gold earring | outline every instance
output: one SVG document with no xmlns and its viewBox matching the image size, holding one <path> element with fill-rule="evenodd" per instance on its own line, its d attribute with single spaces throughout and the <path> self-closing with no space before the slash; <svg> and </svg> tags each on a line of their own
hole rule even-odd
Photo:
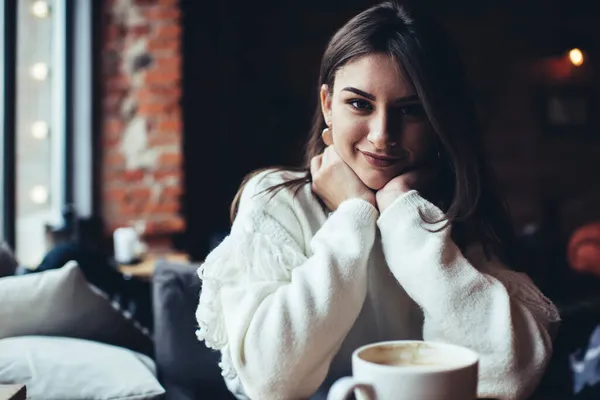
<svg viewBox="0 0 600 400">
<path fill-rule="evenodd" d="M 328 127 L 322 130 L 322 139 L 324 143 L 328 146 L 332 144 L 332 133 L 330 128 Z"/>
</svg>

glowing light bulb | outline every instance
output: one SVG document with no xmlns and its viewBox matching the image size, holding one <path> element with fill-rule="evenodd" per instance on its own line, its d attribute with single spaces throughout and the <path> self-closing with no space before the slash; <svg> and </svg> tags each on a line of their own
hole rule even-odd
<svg viewBox="0 0 600 400">
<path fill-rule="evenodd" d="M 572 64 L 577 67 L 581 66 L 584 62 L 584 56 L 581 50 L 577 48 L 573 48 L 569 53 L 569 58 Z"/>
<path fill-rule="evenodd" d="M 34 1 L 31 6 L 31 10 L 34 15 L 39 18 L 47 18 L 50 13 L 50 9 L 49 4 L 45 1 L 37 0 L 39 1 Z"/>
<path fill-rule="evenodd" d="M 44 204 L 48 201 L 49 195 L 48 190 L 45 186 L 39 185 L 33 187 L 30 192 L 31 201 L 37 204 Z"/>
<path fill-rule="evenodd" d="M 30 71 L 33 78 L 37 80 L 41 81 L 45 80 L 48 76 L 49 72 L 49 68 L 47 64 L 40 62 L 35 64 L 31 67 Z"/>
<path fill-rule="evenodd" d="M 47 138 L 49 133 L 49 129 L 48 124 L 44 121 L 37 121 L 32 124 L 31 129 L 32 136 L 37 139 L 42 140 Z"/>
</svg>

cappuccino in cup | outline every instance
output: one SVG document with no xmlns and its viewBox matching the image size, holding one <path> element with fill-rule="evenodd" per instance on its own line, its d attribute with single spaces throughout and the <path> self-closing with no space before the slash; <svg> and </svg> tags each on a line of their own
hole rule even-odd
<svg viewBox="0 0 600 400">
<path fill-rule="evenodd" d="M 340 379 L 332 386 L 327 400 L 345 400 L 354 392 L 358 400 L 472 400 L 477 397 L 478 356 L 475 352 L 459 346 L 435 342 L 419 341 L 392 341 L 366 345 L 354 351 L 352 358 L 353 376 Z"/>
</svg>

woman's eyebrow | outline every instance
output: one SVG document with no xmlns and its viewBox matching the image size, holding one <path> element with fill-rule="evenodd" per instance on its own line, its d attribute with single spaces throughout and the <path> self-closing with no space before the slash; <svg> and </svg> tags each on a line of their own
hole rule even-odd
<svg viewBox="0 0 600 400">
<path fill-rule="evenodd" d="M 413 94 L 408 96 L 407 96 L 396 99 L 393 103 L 397 105 L 402 104 L 418 103 L 420 100 L 417 94 Z"/>
<path fill-rule="evenodd" d="M 376 101 L 376 97 L 373 95 L 369 93 L 363 91 L 359 89 L 352 87 L 346 87 L 341 90 L 343 91 L 348 91 L 356 94 L 366 98 L 372 101 Z"/>
<path fill-rule="evenodd" d="M 346 87 L 341 90 L 351 92 L 366 98 L 372 101 L 376 101 L 376 96 L 369 93 L 361 90 L 354 87 Z M 403 97 L 394 100 L 394 104 L 412 103 L 420 100 L 417 94 L 413 94 Z"/>
</svg>

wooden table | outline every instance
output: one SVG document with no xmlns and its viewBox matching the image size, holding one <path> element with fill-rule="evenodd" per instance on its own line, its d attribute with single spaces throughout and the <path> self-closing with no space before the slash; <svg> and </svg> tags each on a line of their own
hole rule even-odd
<svg viewBox="0 0 600 400">
<path fill-rule="evenodd" d="M 133 277 L 145 280 L 151 280 L 153 275 L 156 261 L 162 259 L 173 262 L 180 263 L 189 263 L 189 255 L 179 252 L 172 252 L 174 253 L 156 254 L 149 254 L 143 258 L 141 262 L 130 265 L 119 264 L 118 268 L 121 273 L 130 275 Z"/>
<path fill-rule="evenodd" d="M 0 400 L 26 400 L 26 389 L 25 385 L 19 384 L 12 384 L 10 385 L 0 385 Z"/>
</svg>

